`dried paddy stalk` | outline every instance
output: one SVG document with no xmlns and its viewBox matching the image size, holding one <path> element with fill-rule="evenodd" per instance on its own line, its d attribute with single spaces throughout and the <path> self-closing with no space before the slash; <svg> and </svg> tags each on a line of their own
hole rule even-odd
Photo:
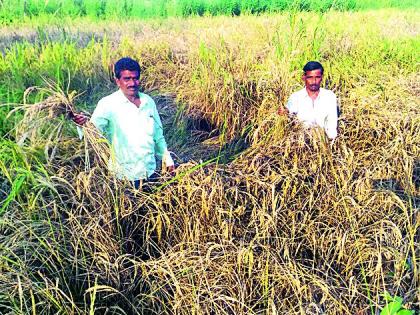
<svg viewBox="0 0 420 315">
<path fill-rule="evenodd" d="M 56 154 L 57 146 L 63 135 L 63 126 L 76 114 L 75 102 L 77 97 L 81 95 L 74 91 L 67 93 L 53 84 L 53 82 L 46 81 L 48 87 L 31 87 L 26 90 L 24 94 L 24 104 L 17 107 L 9 113 L 9 116 L 17 111 L 23 111 L 23 117 L 15 127 L 17 143 L 22 146 L 26 141 L 30 141 L 30 145 L 35 146 L 39 145 L 45 147 L 45 155 L 50 162 Z M 89 120 L 85 125 L 80 127 L 83 131 L 85 147 L 86 166 L 89 167 L 90 161 L 88 151 L 92 149 L 100 166 L 106 167 L 110 157 L 110 151 L 107 141 Z M 29 98 L 34 92 L 41 96 L 48 95 L 45 99 L 33 104 L 29 104 Z"/>
<path fill-rule="evenodd" d="M 74 101 L 78 96 L 75 90 L 66 95 L 60 88 L 54 86 L 52 82 L 47 82 L 47 88 L 37 87 L 29 87 L 24 93 L 24 104 L 15 108 L 14 110 L 9 113 L 9 116 L 16 111 L 23 111 L 23 118 L 16 127 L 16 136 L 18 144 L 23 144 L 26 139 L 28 139 L 32 142 L 36 142 L 38 139 L 40 130 L 44 131 L 45 126 L 50 126 L 55 132 L 50 133 L 50 140 L 53 135 L 60 137 L 61 133 L 62 123 L 56 124 L 53 128 L 51 125 L 51 121 L 61 117 L 61 116 L 72 117 L 75 111 L 74 108 Z M 28 98 L 35 92 L 39 95 L 49 95 L 44 100 L 30 105 Z"/>
</svg>

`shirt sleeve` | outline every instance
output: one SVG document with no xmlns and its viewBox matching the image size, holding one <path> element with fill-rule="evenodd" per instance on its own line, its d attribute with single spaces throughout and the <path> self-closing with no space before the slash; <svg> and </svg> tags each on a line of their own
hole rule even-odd
<svg viewBox="0 0 420 315">
<path fill-rule="evenodd" d="M 108 131 L 109 123 L 109 119 L 110 113 L 106 109 L 106 108 L 105 104 L 100 101 L 94 111 L 92 115 L 90 120 L 101 133 L 102 133 L 109 141 L 108 136 L 109 129 Z"/>
<path fill-rule="evenodd" d="M 167 146 L 163 133 L 163 128 L 155 103 L 154 105 L 153 113 L 154 123 L 154 129 L 153 138 L 155 145 L 155 153 L 158 158 L 164 161 L 167 166 L 172 166 L 175 164 L 174 163 L 167 148 Z"/>
<path fill-rule="evenodd" d="M 337 135 L 337 130 L 338 112 L 338 108 L 337 97 L 333 94 L 330 105 L 326 119 L 325 125 L 325 129 L 327 136 L 331 139 L 335 139 Z"/>
<path fill-rule="evenodd" d="M 286 104 L 286 107 L 290 114 L 295 114 L 297 112 L 296 109 L 296 108 L 293 95 L 291 96 L 290 96 Z"/>
</svg>

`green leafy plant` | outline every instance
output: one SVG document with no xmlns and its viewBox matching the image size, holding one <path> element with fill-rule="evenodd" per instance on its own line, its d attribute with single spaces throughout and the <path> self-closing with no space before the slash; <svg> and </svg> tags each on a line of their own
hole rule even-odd
<svg viewBox="0 0 420 315">
<path fill-rule="evenodd" d="M 386 302 L 386 306 L 381 311 L 380 315 L 414 315 L 416 311 L 405 309 L 403 306 L 403 298 L 396 296 L 392 297 L 387 291 L 384 295 L 384 297 Z"/>
</svg>

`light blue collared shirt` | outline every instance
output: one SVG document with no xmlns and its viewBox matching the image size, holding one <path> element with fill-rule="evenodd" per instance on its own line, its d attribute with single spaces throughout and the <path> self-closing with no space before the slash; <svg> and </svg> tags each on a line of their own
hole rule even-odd
<svg viewBox="0 0 420 315">
<path fill-rule="evenodd" d="M 101 132 L 109 142 L 112 149 L 112 155 L 109 165 L 110 170 L 115 173 L 116 177 L 131 180 L 143 179 L 151 176 L 156 171 L 156 156 L 160 159 L 165 160 L 167 166 L 174 165 L 173 161 L 167 149 L 167 145 L 164 138 L 162 124 L 154 100 L 149 96 L 143 93 L 139 93 L 141 105 L 138 107 L 127 99 L 120 89 L 112 94 L 101 99 L 98 103 L 91 117 L 91 121 Z"/>
</svg>

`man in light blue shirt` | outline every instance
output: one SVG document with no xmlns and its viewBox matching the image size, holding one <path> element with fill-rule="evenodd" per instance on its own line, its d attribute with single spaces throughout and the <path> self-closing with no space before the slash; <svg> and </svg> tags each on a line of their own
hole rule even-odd
<svg viewBox="0 0 420 315">
<path fill-rule="evenodd" d="M 147 180 L 153 175 L 156 169 L 156 157 L 162 160 L 171 173 L 174 169 L 174 163 L 167 148 L 163 133 L 162 124 L 154 101 L 150 96 L 139 92 L 140 67 L 137 61 L 130 58 L 122 58 L 114 65 L 115 81 L 119 90 L 101 99 L 98 103 L 90 120 L 102 133 L 111 145 L 113 156 L 109 164 L 110 169 L 119 179 L 127 179 L 134 182 L 138 187 L 140 180 Z M 87 117 L 77 113 L 72 119 L 81 126 L 87 121 Z"/>
</svg>

